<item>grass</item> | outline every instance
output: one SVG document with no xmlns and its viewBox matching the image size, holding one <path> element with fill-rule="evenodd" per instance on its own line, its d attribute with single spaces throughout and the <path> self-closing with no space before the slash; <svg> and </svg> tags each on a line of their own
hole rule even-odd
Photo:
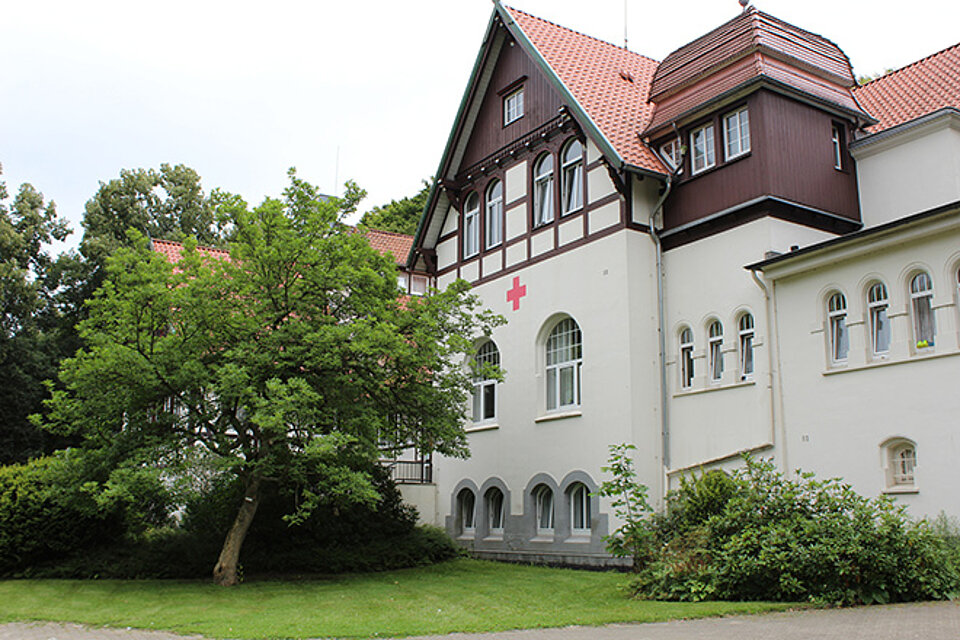
<svg viewBox="0 0 960 640">
<path fill-rule="evenodd" d="M 621 587 L 629 580 L 627 575 L 511 565 L 471 560 L 457 560 L 434 566 L 374 574 L 350 575 L 299 581 L 250 581 L 231 589 L 195 581 L 136 581 L 14 580 L 0 581 L 0 622 L 44 620 L 81 623 L 91 625 L 165 630 L 183 634 L 194 633 L 216 638 L 360 638 L 490 631 L 525 628 L 655 621 L 781 610 L 790 605 L 765 603 L 682 603 L 648 602 L 629 599 Z"/>
</svg>

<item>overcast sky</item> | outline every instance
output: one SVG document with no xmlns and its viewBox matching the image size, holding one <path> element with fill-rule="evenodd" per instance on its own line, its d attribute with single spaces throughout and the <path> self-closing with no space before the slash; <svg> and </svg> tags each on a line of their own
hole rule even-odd
<svg viewBox="0 0 960 640">
<path fill-rule="evenodd" d="M 340 193 L 344 180 L 353 179 L 370 193 L 360 210 L 417 192 L 421 181 L 435 172 L 493 7 L 489 0 L 256 1 L 174 0 L 147 3 L 135 0 L 34 1 L 7 2 L 0 16 L 0 161 L 11 196 L 22 182 L 30 182 L 57 203 L 59 212 L 73 223 L 77 242 L 84 204 L 102 182 L 118 176 L 120 169 L 182 163 L 197 169 L 207 190 L 218 187 L 241 194 L 253 204 L 284 189 L 288 166 L 329 193 Z M 907 64 L 958 42 L 960 7 L 955 0 L 918 0 L 912 3 L 823 0 L 759 0 L 756 7 L 835 41 L 851 58 L 856 75 L 872 74 Z M 739 13 L 738 0 L 627 0 L 626 20 L 629 49 L 657 59 Z M 624 0 L 513 0 L 511 6 L 616 44 L 624 42 Z"/>
</svg>

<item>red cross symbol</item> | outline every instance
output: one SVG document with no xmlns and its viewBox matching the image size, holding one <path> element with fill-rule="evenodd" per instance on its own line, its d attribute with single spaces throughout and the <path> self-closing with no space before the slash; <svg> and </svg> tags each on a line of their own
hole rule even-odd
<svg viewBox="0 0 960 640">
<path fill-rule="evenodd" d="M 520 285 L 520 277 L 513 277 L 513 288 L 506 292 L 506 300 L 513 303 L 513 310 L 516 311 L 520 309 L 520 299 L 526 295 L 527 285 Z"/>
</svg>

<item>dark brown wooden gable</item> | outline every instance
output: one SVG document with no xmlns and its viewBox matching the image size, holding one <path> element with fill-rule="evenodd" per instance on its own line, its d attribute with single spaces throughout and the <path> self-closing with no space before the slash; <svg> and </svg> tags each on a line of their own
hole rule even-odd
<svg viewBox="0 0 960 640">
<path fill-rule="evenodd" d="M 469 140 L 460 168 L 468 167 L 493 154 L 517 139 L 529 133 L 558 115 L 558 110 L 562 103 L 559 95 L 552 87 L 533 61 L 522 49 L 519 44 L 508 38 L 501 50 L 486 94 L 482 99 L 480 111 Z M 514 88 L 522 85 L 524 89 L 524 116 L 508 125 L 503 126 L 503 98 Z"/>
</svg>

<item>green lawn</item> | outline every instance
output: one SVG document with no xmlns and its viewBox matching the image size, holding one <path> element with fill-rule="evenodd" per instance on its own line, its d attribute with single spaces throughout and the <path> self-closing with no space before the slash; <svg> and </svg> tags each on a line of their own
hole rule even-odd
<svg viewBox="0 0 960 640">
<path fill-rule="evenodd" d="M 110 581 L 14 580 L 0 581 L 0 622 L 36 620 L 76 622 L 91 625 L 157 629 L 223 638 L 357 638 L 503 630 L 517 628 L 655 621 L 785 609 L 788 605 L 761 603 L 699 603 L 691 604 L 635 601 L 626 597 L 621 587 L 629 578 L 623 574 L 590 572 L 502 564 L 470 560 L 458 560 L 434 566 L 376 574 L 351 575 L 300 581 L 251 581 L 234 588 L 221 588 L 205 582 L 175 581 Z"/>
</svg>

